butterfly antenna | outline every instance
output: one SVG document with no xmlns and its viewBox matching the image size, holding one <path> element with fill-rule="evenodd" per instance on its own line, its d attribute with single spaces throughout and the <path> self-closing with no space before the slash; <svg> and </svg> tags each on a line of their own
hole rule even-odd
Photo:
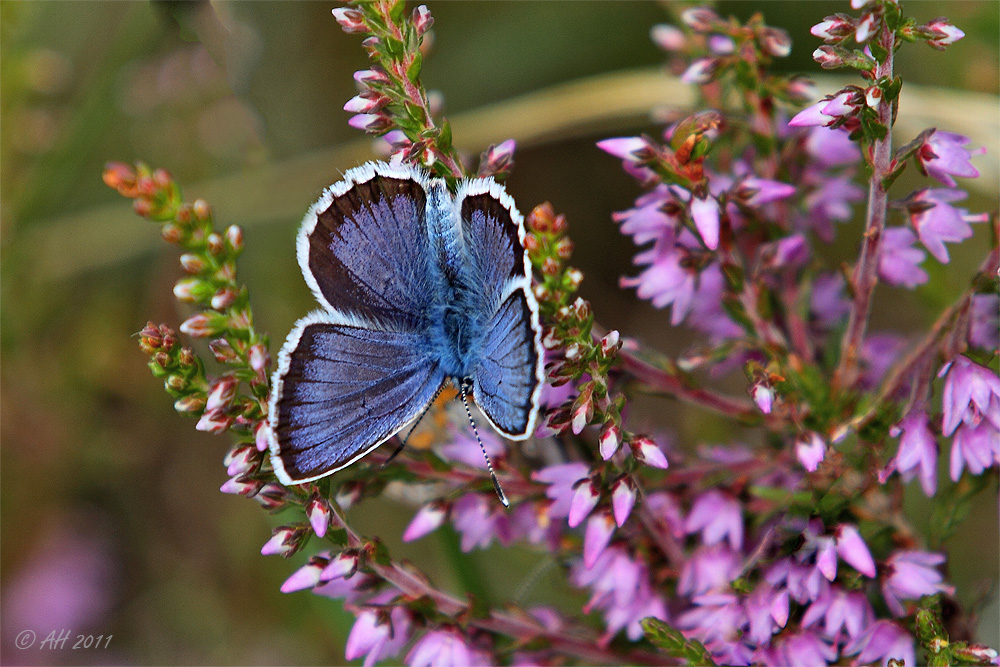
<svg viewBox="0 0 1000 667">
<path fill-rule="evenodd" d="M 399 444 L 386 460 L 379 466 L 382 468 L 386 467 L 397 455 L 399 455 L 406 445 L 410 437 L 446 386 L 448 386 L 448 382 L 444 382 L 438 389 L 432 398 L 418 416 L 404 437 L 401 438 Z"/>
<path fill-rule="evenodd" d="M 483 443 L 479 435 L 468 404 L 467 393 L 468 379 L 464 379 L 460 384 L 460 390 L 463 403 L 471 427 L 485 459 L 495 490 L 501 502 L 505 507 L 509 507 L 509 503 L 501 487 Z"/>
</svg>

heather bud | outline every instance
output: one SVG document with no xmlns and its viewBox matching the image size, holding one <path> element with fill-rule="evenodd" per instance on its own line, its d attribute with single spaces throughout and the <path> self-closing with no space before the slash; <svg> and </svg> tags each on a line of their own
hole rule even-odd
<svg viewBox="0 0 1000 667">
<path fill-rule="evenodd" d="M 325 536 L 332 514 L 332 509 L 328 501 L 317 494 L 314 494 L 307 503 L 305 510 L 314 533 L 319 537 Z"/>
<path fill-rule="evenodd" d="M 191 206 L 194 214 L 199 220 L 204 221 L 209 220 L 211 216 L 211 207 L 204 199 L 196 199 Z"/>
<path fill-rule="evenodd" d="M 422 35 L 428 31 L 433 24 L 434 20 L 428 8 L 424 5 L 420 5 L 413 10 L 411 17 L 411 22 L 415 29 L 418 35 Z"/>
<path fill-rule="evenodd" d="M 198 412 L 204 408 L 206 400 L 202 395 L 189 395 L 179 399 L 174 403 L 174 407 L 177 412 L 184 413 Z"/>
<path fill-rule="evenodd" d="M 680 29 L 675 26 L 667 24 L 657 24 L 652 27 L 651 32 L 651 38 L 654 43 L 662 49 L 669 52 L 682 50 L 687 42 L 684 34 Z"/>
<path fill-rule="evenodd" d="M 186 278 L 178 281 L 173 288 L 173 293 L 176 298 L 183 302 L 195 302 L 199 300 L 202 289 L 203 282 L 196 278 Z"/>
<path fill-rule="evenodd" d="M 830 43 L 839 41 L 846 37 L 855 31 L 855 26 L 853 21 L 848 15 L 839 15 L 829 16 L 823 21 L 813 26 L 810 30 L 811 34 Z"/>
<path fill-rule="evenodd" d="M 874 13 L 867 13 L 858 24 L 855 33 L 855 38 L 858 43 L 864 43 L 868 41 L 874 33 L 876 25 L 876 18 Z"/>
<path fill-rule="evenodd" d="M 599 451 L 603 460 L 608 460 L 618 451 L 621 441 L 621 431 L 619 427 L 612 423 L 605 428 L 599 437 Z"/>
<path fill-rule="evenodd" d="M 388 97 L 382 94 L 369 90 L 363 92 L 349 100 L 343 107 L 344 111 L 356 114 L 372 114 L 376 113 L 385 107 L 390 101 Z"/>
<path fill-rule="evenodd" d="M 582 272 L 575 268 L 569 268 L 565 273 L 565 278 L 567 289 L 574 290 L 578 289 L 584 277 Z"/>
<path fill-rule="evenodd" d="M 319 584 L 321 580 L 321 573 L 326 564 L 326 560 L 318 557 L 313 557 L 307 564 L 295 572 L 283 583 L 280 589 L 283 593 L 289 593 L 312 588 Z M 286 557 L 291 554 L 282 553 Z"/>
<path fill-rule="evenodd" d="M 180 329 L 181 332 L 194 337 L 204 337 L 213 336 L 218 334 L 225 330 L 227 323 L 226 318 L 220 314 L 216 313 L 203 312 L 194 315 L 181 324 Z"/>
<path fill-rule="evenodd" d="M 634 457 L 649 466 L 664 469 L 669 468 L 669 463 L 663 452 L 650 437 L 640 436 L 629 442 Z"/>
<path fill-rule="evenodd" d="M 209 393 L 206 406 L 206 411 L 213 411 L 228 408 L 236 394 L 239 381 L 235 376 L 227 375 L 219 379 L 212 387 Z"/>
<path fill-rule="evenodd" d="M 212 308 L 221 311 L 227 309 L 235 300 L 238 295 L 237 291 L 230 287 L 225 287 L 218 290 L 213 296 L 211 300 L 211 304 Z"/>
<path fill-rule="evenodd" d="M 283 508 L 290 501 L 289 492 L 284 486 L 269 482 L 261 487 L 255 498 L 264 509 L 271 510 L 275 510 Z"/>
<path fill-rule="evenodd" d="M 720 19 L 718 15 L 712 10 L 705 7 L 695 7 L 685 10 L 681 15 L 681 20 L 692 29 L 698 32 L 709 32 Z"/>
<path fill-rule="evenodd" d="M 305 526 L 293 525 L 281 526 L 274 529 L 271 537 L 261 550 L 261 555 L 279 555 L 287 557 L 293 554 L 299 547 L 306 534 Z"/>
<path fill-rule="evenodd" d="M 355 9 L 344 7 L 332 9 L 332 14 L 345 33 L 363 33 L 368 31 L 362 12 Z"/>
<path fill-rule="evenodd" d="M 602 355 L 606 357 L 610 357 L 616 353 L 621 348 L 620 335 L 617 330 L 612 330 L 603 337 L 600 342 L 600 347 Z"/>
<path fill-rule="evenodd" d="M 217 256 L 221 255 L 224 249 L 222 237 L 218 233 L 212 232 L 206 239 L 206 245 L 209 252 L 213 255 Z"/>
<path fill-rule="evenodd" d="M 620 527 L 625 523 L 635 503 L 637 492 L 634 482 L 627 476 L 623 476 L 616 481 L 612 486 L 612 506 L 616 524 Z"/>
<path fill-rule="evenodd" d="M 256 343 L 250 348 L 249 355 L 249 364 L 254 371 L 259 374 L 263 373 L 266 369 L 270 362 L 270 358 L 266 348 L 262 343 Z"/>
<path fill-rule="evenodd" d="M 209 343 L 209 347 L 218 363 L 231 363 L 238 360 L 238 356 L 227 340 L 221 338 L 213 340 Z"/>
<path fill-rule="evenodd" d="M 348 549 L 332 558 L 322 571 L 320 578 L 323 581 L 327 581 L 337 578 L 342 578 L 347 579 L 354 575 L 360 564 L 360 554 L 355 550 Z"/>
<path fill-rule="evenodd" d="M 934 35 L 933 39 L 928 39 L 928 44 L 936 49 L 943 50 L 945 46 L 949 45 L 961 39 L 965 36 L 964 32 L 952 24 L 946 18 L 936 18 L 925 26 L 926 31 Z"/>
<path fill-rule="evenodd" d="M 702 84 L 707 83 L 712 80 L 718 68 L 720 62 L 717 58 L 711 57 L 701 57 L 694 60 L 681 76 L 681 82 L 689 84 Z"/>
<path fill-rule="evenodd" d="M 496 145 L 492 145 L 481 155 L 478 175 L 483 177 L 504 174 L 510 170 L 513 165 L 513 157 L 516 146 L 516 143 L 513 139 L 509 139 Z"/>
<path fill-rule="evenodd" d="M 197 430 L 214 434 L 218 434 L 223 432 L 228 429 L 232 422 L 232 418 L 220 411 L 206 411 L 201 417 L 196 425 Z"/>
<path fill-rule="evenodd" d="M 271 430 L 269 423 L 261 419 L 254 428 L 255 446 L 259 452 L 263 452 L 269 449 Z"/>
<path fill-rule="evenodd" d="M 763 52 L 774 57 L 786 57 L 790 54 L 792 45 L 791 38 L 787 32 L 783 30 L 771 27 L 766 27 L 761 30 L 759 37 L 760 45 Z"/>
<path fill-rule="evenodd" d="M 568 526 L 575 527 L 581 523 L 593 509 L 597 504 L 600 497 L 599 487 L 592 479 L 588 478 L 579 481 L 575 486 L 574 494 L 572 498 L 568 516 Z"/>
<path fill-rule="evenodd" d="M 203 259 L 197 255 L 189 253 L 185 253 L 180 256 L 180 262 L 185 271 L 192 274 L 197 274 L 202 272 L 205 268 L 205 263 Z"/>
<path fill-rule="evenodd" d="M 242 250 L 244 241 L 242 228 L 236 225 L 230 225 L 225 232 L 225 237 L 229 246 L 233 251 L 238 252 Z"/>
<path fill-rule="evenodd" d="M 825 45 L 817 48 L 812 55 L 813 59 L 824 69 L 833 69 L 838 68 L 844 65 L 844 61 L 840 54 L 838 48 Z"/>
<path fill-rule="evenodd" d="M 234 478 L 252 472 L 257 466 L 259 459 L 259 453 L 252 445 L 244 444 L 236 447 L 229 451 L 224 459 L 224 464 L 227 468 L 227 474 Z"/>
</svg>

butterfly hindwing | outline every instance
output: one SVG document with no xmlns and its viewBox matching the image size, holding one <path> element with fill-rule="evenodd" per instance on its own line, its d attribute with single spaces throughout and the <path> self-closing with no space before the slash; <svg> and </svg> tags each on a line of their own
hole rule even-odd
<svg viewBox="0 0 1000 667">
<path fill-rule="evenodd" d="M 279 356 L 279 367 L 273 383 L 270 410 L 272 460 L 277 476 L 286 484 L 303 483 L 345 467 L 382 443 L 419 415 L 430 402 L 445 378 L 438 365 L 428 357 L 420 335 L 412 332 L 388 331 L 376 324 L 333 312 L 316 311 L 298 322 L 288 338 Z"/>
<path fill-rule="evenodd" d="M 539 377 L 541 356 L 536 344 L 537 316 L 531 308 L 526 291 L 520 286 L 504 301 L 488 323 L 487 332 L 483 342 L 482 357 L 473 378 L 473 393 L 477 403 L 485 415 L 499 432 L 512 439 L 524 439 L 533 433 L 538 410 L 538 393 L 541 385 Z"/>
<path fill-rule="evenodd" d="M 416 328 L 422 326 L 426 314 L 428 293 L 432 286 L 431 252 L 425 216 L 427 180 L 419 170 L 407 167 L 396 167 L 383 163 L 370 163 L 346 172 L 344 180 L 327 189 L 306 215 L 300 229 L 297 245 L 298 260 L 308 284 L 321 304 L 328 309 L 354 314 L 372 321 Z"/>
<path fill-rule="evenodd" d="M 533 433 L 538 411 L 538 402 L 543 374 L 543 362 L 537 304 L 531 292 L 530 267 L 523 244 L 524 232 L 522 219 L 506 191 L 491 179 L 476 179 L 461 186 L 456 197 L 456 205 L 462 222 L 470 274 L 481 294 L 478 305 L 485 312 L 468 315 L 483 318 L 485 325 L 479 355 L 479 364 L 473 372 L 473 393 L 478 405 L 497 430 L 512 439 L 524 439 Z"/>
</svg>

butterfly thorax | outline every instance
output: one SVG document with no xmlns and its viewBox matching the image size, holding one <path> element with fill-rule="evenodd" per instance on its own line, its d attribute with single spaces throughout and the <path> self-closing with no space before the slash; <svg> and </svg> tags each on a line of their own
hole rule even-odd
<svg viewBox="0 0 1000 667">
<path fill-rule="evenodd" d="M 478 295 L 457 276 L 442 293 L 443 299 L 435 306 L 440 312 L 431 320 L 439 323 L 431 332 L 431 345 L 435 350 L 443 371 L 449 376 L 460 379 L 471 376 L 479 361 L 482 335 L 482 325 L 470 314 L 476 312 L 475 303 Z"/>
</svg>

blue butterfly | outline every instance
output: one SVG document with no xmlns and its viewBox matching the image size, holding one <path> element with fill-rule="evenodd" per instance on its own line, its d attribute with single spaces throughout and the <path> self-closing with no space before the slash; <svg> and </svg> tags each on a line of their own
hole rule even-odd
<svg viewBox="0 0 1000 667">
<path fill-rule="evenodd" d="M 524 246 L 525 227 L 510 195 L 491 178 L 463 181 L 453 196 L 444 182 L 413 166 L 370 163 L 348 171 L 342 181 L 329 187 L 306 214 L 297 237 L 297 257 L 306 281 L 322 307 L 297 322 L 280 351 L 269 410 L 271 460 L 276 475 L 284 484 L 300 484 L 328 475 L 353 463 L 419 418 L 449 380 L 459 385 L 463 401 L 469 392 L 493 427 L 509 439 L 522 440 L 533 434 L 538 415 L 543 365 L 537 304 L 531 291 L 530 264 Z"/>
</svg>

